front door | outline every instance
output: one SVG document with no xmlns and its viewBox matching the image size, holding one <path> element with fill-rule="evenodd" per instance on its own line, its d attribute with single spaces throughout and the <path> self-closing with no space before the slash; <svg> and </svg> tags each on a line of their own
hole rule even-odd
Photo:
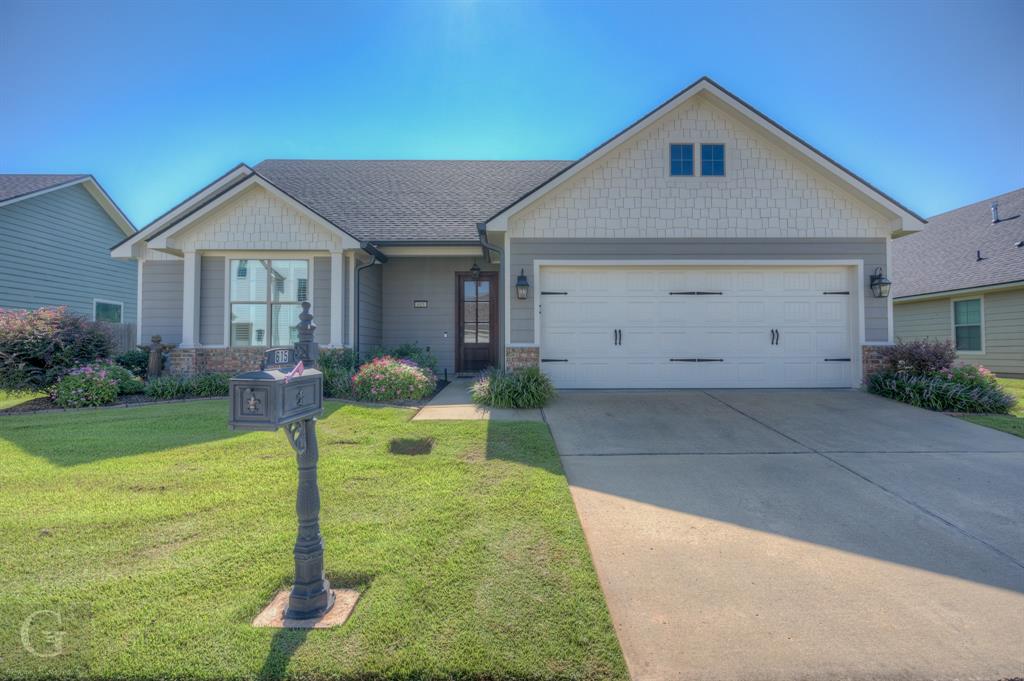
<svg viewBox="0 0 1024 681">
<path fill-rule="evenodd" d="M 456 372 L 478 372 L 496 363 L 497 339 L 497 273 L 489 273 L 481 272 L 475 279 L 471 273 L 457 273 L 457 317 Z"/>
</svg>

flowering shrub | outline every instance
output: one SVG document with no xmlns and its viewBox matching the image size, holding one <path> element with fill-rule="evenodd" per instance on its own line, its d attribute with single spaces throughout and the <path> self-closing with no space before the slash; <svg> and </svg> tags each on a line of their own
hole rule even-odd
<svg viewBox="0 0 1024 681">
<path fill-rule="evenodd" d="M 115 401 L 119 393 L 118 382 L 107 370 L 105 366 L 97 367 L 90 365 L 86 365 L 74 369 L 64 376 L 52 387 L 50 395 L 52 400 L 61 407 L 74 408 L 105 405 Z"/>
<path fill-rule="evenodd" d="M 436 379 L 433 372 L 407 359 L 397 359 L 387 356 L 374 359 L 363 365 L 352 378 L 352 392 L 358 399 L 376 401 L 417 400 L 429 396 L 436 387 Z"/>
<path fill-rule="evenodd" d="M 534 366 L 510 371 L 499 369 L 491 369 L 480 376 L 470 388 L 472 398 L 476 403 L 494 407 L 507 408 L 539 408 L 545 406 L 556 394 L 549 378 Z"/>
<path fill-rule="evenodd" d="M 36 390 L 50 386 L 75 367 L 109 355 L 113 348 L 110 336 L 102 327 L 71 313 L 64 307 L 25 311 L 0 309 L 0 389 L 16 391 L 23 390 Z"/>
<path fill-rule="evenodd" d="M 432 373 L 436 373 L 437 359 L 429 350 L 414 343 L 405 343 L 389 349 L 382 347 L 373 348 L 368 354 L 368 362 L 378 358 L 409 359 L 418 366 L 427 369 Z"/>
<path fill-rule="evenodd" d="M 908 371 L 884 371 L 873 374 L 867 380 L 867 391 L 917 406 L 938 411 L 950 411 L 968 413 L 1007 413 L 1015 407 L 1016 399 L 1000 387 L 992 373 L 987 368 L 969 366 L 947 367 L 940 370 L 924 373 L 915 373 Z"/>
<path fill-rule="evenodd" d="M 897 372 L 901 371 L 922 374 L 939 371 L 951 368 L 956 358 L 956 351 L 951 341 L 933 341 L 925 339 L 913 341 L 899 341 L 891 346 L 884 347 L 879 351 L 882 361 L 882 371 Z"/>
<path fill-rule="evenodd" d="M 105 371 L 108 376 L 114 379 L 118 386 L 118 392 L 123 395 L 128 394 L 138 394 L 144 392 L 144 385 L 141 379 L 136 376 L 128 369 L 116 363 L 107 360 L 93 363 L 89 365 L 96 371 L 101 370 Z"/>
</svg>

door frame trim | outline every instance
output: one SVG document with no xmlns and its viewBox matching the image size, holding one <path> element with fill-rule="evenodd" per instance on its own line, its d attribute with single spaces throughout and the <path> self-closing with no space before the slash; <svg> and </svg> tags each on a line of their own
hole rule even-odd
<svg viewBox="0 0 1024 681">
<path fill-rule="evenodd" d="M 856 325 L 851 340 L 862 346 L 867 345 L 865 334 L 866 323 L 865 314 L 865 268 L 863 259 L 701 259 L 638 259 L 534 259 L 533 264 L 533 279 L 538 288 L 541 283 L 541 268 L 546 267 L 697 267 L 705 268 L 714 267 L 730 268 L 743 267 L 838 267 L 853 268 L 856 279 L 856 310 L 853 321 Z M 520 346 L 541 347 L 541 317 L 539 301 L 535 295 L 533 301 L 534 335 L 532 343 L 508 343 L 509 347 Z M 855 366 L 851 374 L 851 387 L 860 387 L 862 371 L 862 355 L 858 348 L 852 348 Z"/>
<path fill-rule="evenodd" d="M 463 372 L 462 361 L 463 337 L 462 331 L 464 302 L 462 295 L 462 286 L 463 276 L 471 278 L 473 273 L 467 271 L 455 271 L 455 334 L 455 358 L 454 365 L 456 374 Z M 490 339 L 488 344 L 491 363 L 496 366 L 498 362 L 498 336 L 495 332 L 499 317 L 496 302 L 500 294 L 500 273 L 496 271 L 481 271 L 478 277 L 491 279 L 496 289 L 491 296 L 488 321 L 490 328 Z"/>
</svg>

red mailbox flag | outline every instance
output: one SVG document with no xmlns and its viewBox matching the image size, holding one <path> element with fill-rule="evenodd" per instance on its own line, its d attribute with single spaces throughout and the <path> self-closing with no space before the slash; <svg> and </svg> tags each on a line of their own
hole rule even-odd
<svg viewBox="0 0 1024 681">
<path fill-rule="evenodd" d="M 304 371 L 304 363 L 300 360 L 298 364 L 284 377 L 284 382 L 287 383 L 291 380 L 289 379 L 302 375 Z"/>
</svg>

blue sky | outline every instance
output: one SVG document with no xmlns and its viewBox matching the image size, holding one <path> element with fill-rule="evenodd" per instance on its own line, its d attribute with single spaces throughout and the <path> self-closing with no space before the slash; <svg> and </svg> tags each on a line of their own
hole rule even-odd
<svg viewBox="0 0 1024 681">
<path fill-rule="evenodd" d="M 252 164 L 266 158 L 577 158 L 704 73 L 915 211 L 927 216 L 1024 185 L 1024 58 L 1020 49 L 1024 2 L 770 4 L 434 2 L 398 3 L 61 3 L 0 1 L 0 172 L 92 172 L 139 228 L 240 161 Z"/>
</svg>

